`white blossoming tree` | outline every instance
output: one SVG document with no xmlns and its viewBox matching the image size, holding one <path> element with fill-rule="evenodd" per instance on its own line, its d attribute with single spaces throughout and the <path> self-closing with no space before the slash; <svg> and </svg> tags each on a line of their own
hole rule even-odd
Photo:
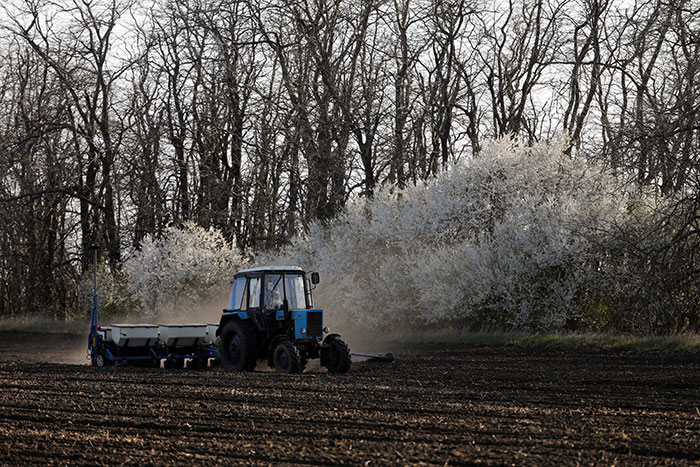
<svg viewBox="0 0 700 467">
<path fill-rule="evenodd" d="M 507 138 L 488 144 L 478 158 L 454 166 L 424 184 L 407 188 L 398 194 L 380 190 L 372 200 L 352 202 L 343 215 L 326 227 L 316 224 L 281 251 L 260 256 L 259 262 L 297 263 L 322 273 L 323 280 L 317 291 L 317 304 L 330 310 L 334 319 L 374 326 L 422 326 L 435 323 L 450 323 L 474 327 L 492 325 L 544 330 L 562 328 L 569 320 L 581 320 L 596 284 L 591 284 L 591 270 L 600 268 L 601 246 L 606 240 L 606 229 L 627 223 L 626 207 L 630 199 L 613 176 L 595 164 L 565 155 L 563 140 L 526 147 Z"/>
<path fill-rule="evenodd" d="M 205 229 L 189 221 L 181 227 L 170 227 L 161 238 L 156 240 L 146 237 L 132 257 L 125 262 L 124 267 L 129 277 L 129 290 L 140 303 L 141 312 L 145 316 L 156 316 L 175 308 L 180 309 L 187 306 L 193 306 L 219 292 L 230 281 L 235 270 L 243 264 L 242 258 L 217 229 Z"/>
</svg>

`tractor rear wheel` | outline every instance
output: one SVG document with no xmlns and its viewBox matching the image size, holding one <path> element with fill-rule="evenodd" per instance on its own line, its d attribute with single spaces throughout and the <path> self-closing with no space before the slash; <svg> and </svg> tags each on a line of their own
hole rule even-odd
<svg viewBox="0 0 700 467">
<path fill-rule="evenodd" d="M 254 371 L 257 361 L 257 346 L 255 329 L 248 323 L 237 321 L 231 321 L 226 325 L 221 333 L 221 347 L 220 352 L 222 365 L 226 370 L 233 371 Z"/>
<path fill-rule="evenodd" d="M 329 335 L 324 341 L 324 345 L 327 345 L 326 349 L 322 349 L 322 359 L 321 363 L 332 373 L 346 373 L 349 371 L 351 364 L 351 357 L 349 345 L 337 335 Z"/>
<path fill-rule="evenodd" d="M 275 368 L 276 368 L 277 372 L 289 374 L 294 373 L 301 373 L 303 370 L 301 357 L 298 349 L 292 342 L 284 341 L 277 345 L 274 351 L 273 359 Z"/>
</svg>

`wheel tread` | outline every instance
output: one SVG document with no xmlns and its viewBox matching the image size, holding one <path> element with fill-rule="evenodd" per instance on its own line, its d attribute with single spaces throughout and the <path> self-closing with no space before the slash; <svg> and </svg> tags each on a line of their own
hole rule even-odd
<svg viewBox="0 0 700 467">
<path fill-rule="evenodd" d="M 257 363 L 257 334 L 253 326 L 249 323 L 241 321 L 230 321 L 224 328 L 221 334 L 221 346 L 220 350 L 222 366 L 226 369 L 232 371 L 253 371 Z M 248 350 L 242 354 L 243 361 L 236 366 L 229 362 L 226 346 L 230 344 L 227 335 L 236 332 L 240 332 L 242 339 Z"/>
<path fill-rule="evenodd" d="M 289 341 L 283 341 L 276 346 L 274 353 L 274 361 L 276 370 L 281 373 L 288 373 L 293 374 L 302 372 L 304 368 L 302 365 L 302 358 L 300 353 L 298 347 Z M 286 368 L 281 368 L 278 364 L 277 357 L 281 347 L 289 352 L 290 362 L 288 372 Z"/>
<path fill-rule="evenodd" d="M 324 365 L 330 373 L 346 373 L 349 371 L 351 364 L 351 355 L 349 346 L 343 339 L 336 335 L 332 335 L 327 337 L 324 343 L 329 346 L 328 352 L 334 351 L 338 353 L 338 360 L 337 365 L 333 366 L 328 360 L 328 356 L 325 360 Z"/>
</svg>

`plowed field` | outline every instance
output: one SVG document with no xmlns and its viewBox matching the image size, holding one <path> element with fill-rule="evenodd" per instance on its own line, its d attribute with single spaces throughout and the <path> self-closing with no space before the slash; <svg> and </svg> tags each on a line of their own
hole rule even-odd
<svg viewBox="0 0 700 467">
<path fill-rule="evenodd" d="M 394 352 L 399 360 L 395 365 L 357 361 L 348 375 L 331 375 L 317 368 L 301 375 L 281 375 L 267 371 L 235 375 L 215 368 L 204 371 L 151 369 L 125 367 L 96 369 L 84 365 L 36 362 L 36 354 L 48 357 L 68 342 L 52 341 L 48 350 L 35 338 L 32 351 L 22 358 L 21 349 L 7 334 L 0 335 L 0 463 L 7 464 L 241 464 L 456 464 L 479 462 L 494 464 L 697 464 L 700 460 L 700 356 L 692 352 L 633 352 L 587 349 L 552 350 L 505 346 L 427 346 Z"/>
</svg>

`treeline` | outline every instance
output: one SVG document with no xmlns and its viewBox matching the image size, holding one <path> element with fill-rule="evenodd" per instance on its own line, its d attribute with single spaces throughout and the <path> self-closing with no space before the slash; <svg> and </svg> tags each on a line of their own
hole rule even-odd
<svg viewBox="0 0 700 467">
<path fill-rule="evenodd" d="M 429 1 L 250 1 L 220 0 L 136 2 L 132 0 L 66 0 L 50 3 L 14 0 L 4 7 L 0 38 L 0 216 L 0 315 L 35 313 L 63 317 L 79 307 L 77 282 L 90 265 L 92 245 L 98 245 L 110 268 L 116 271 L 147 236 L 159 237 L 168 227 L 190 221 L 220 230 L 243 254 L 278 247 L 315 221 L 331 221 L 353 197 L 371 198 L 381 185 L 398 191 L 434 176 L 456 162 L 479 156 L 486 141 L 510 134 L 529 145 L 565 132 L 569 138 L 565 150 L 570 157 L 596 159 L 628 182 L 655 189 L 660 196 L 679 198 L 678 209 L 660 217 L 684 236 L 673 243 L 648 245 L 649 254 L 666 255 L 697 234 L 698 157 L 700 146 L 700 2 L 687 0 L 619 2 L 596 0 Z"/>
</svg>

